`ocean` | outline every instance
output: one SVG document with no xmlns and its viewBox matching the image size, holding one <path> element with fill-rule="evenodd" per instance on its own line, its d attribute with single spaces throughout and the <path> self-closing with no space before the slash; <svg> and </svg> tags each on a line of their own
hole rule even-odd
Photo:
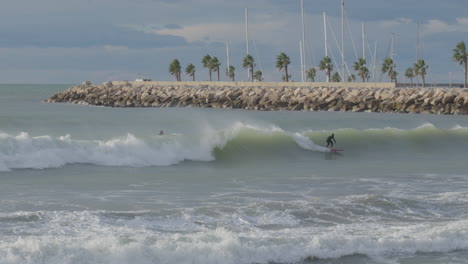
<svg viewBox="0 0 468 264">
<path fill-rule="evenodd" d="M 267 112 L 221 109 L 183 108 L 109 108 L 81 105 L 44 103 L 40 101 L 71 85 L 0 85 L 0 264 L 108 264 L 148 264 L 152 263 L 171 264 L 264 264 L 298 263 L 317 264 L 455 264 L 468 263 L 468 117 L 385 113 L 311 112 Z M 338 145 L 344 152 L 330 154 L 325 147 L 325 140 L 333 132 Z"/>
</svg>

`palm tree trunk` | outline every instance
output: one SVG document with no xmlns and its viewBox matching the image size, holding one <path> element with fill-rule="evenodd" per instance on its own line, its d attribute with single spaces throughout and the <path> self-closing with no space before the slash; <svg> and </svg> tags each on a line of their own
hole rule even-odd
<svg viewBox="0 0 468 264">
<path fill-rule="evenodd" d="M 413 87 L 413 77 L 410 78 L 411 82 L 411 87 Z"/>
<path fill-rule="evenodd" d="M 212 80 L 212 72 L 210 68 L 209 73 L 209 78 L 211 82 Z"/>
<path fill-rule="evenodd" d="M 468 64 L 466 60 L 465 59 L 464 68 L 464 88 L 467 88 L 467 72 L 468 74 L 467 68 L 467 64 Z"/>
<path fill-rule="evenodd" d="M 425 75 L 421 75 L 422 79 L 422 88 L 425 88 Z"/>
<path fill-rule="evenodd" d="M 192 75 L 192 80 L 195 81 L 195 74 Z"/>
<path fill-rule="evenodd" d="M 217 74 L 218 82 L 220 81 L 220 76 L 219 67 L 217 70 Z"/>
<path fill-rule="evenodd" d="M 289 80 L 288 78 L 289 78 L 288 74 L 288 70 L 287 65 L 285 65 L 285 69 L 286 79 L 285 79 L 287 83 Z"/>
</svg>

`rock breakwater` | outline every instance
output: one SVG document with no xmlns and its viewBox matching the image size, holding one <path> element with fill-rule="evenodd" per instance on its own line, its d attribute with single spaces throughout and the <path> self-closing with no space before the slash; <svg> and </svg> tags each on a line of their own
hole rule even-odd
<svg viewBox="0 0 468 264">
<path fill-rule="evenodd" d="M 468 114 L 468 89 L 429 88 L 341 87 L 314 87 L 314 82 L 306 86 L 302 84 L 274 85 L 257 85 L 253 84 L 246 86 L 225 83 L 221 84 L 216 82 L 200 84 L 180 83 L 169 83 L 115 82 L 109 82 L 95 86 L 86 81 L 81 85 L 74 86 L 52 96 L 45 102 L 84 104 L 112 107 L 193 107 L 226 108 L 253 110 L 285 110 L 326 111 L 377 112 L 417 113 L 462 115 Z"/>
</svg>

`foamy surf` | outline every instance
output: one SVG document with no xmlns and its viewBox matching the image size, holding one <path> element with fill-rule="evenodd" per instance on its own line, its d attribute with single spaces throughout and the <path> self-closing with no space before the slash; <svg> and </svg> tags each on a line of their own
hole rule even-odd
<svg viewBox="0 0 468 264">
<path fill-rule="evenodd" d="M 116 220 L 108 213 L 83 211 L 85 212 L 39 212 L 38 214 L 26 213 L 9 217 L 18 221 L 23 221 L 21 227 L 34 225 L 27 230 L 19 228 L 17 232 L 31 233 L 19 237 L 15 235 L 7 236 L 0 242 L 0 263 L 7 264 L 70 263 L 104 263 L 191 263 L 195 264 L 228 263 L 300 263 L 308 259 L 318 259 L 336 261 L 347 256 L 362 255 L 370 258 L 390 261 L 397 256 L 408 256 L 425 253 L 434 254 L 468 250 L 468 221 L 460 221 L 434 223 L 397 225 L 393 224 L 361 223 L 341 225 L 330 227 L 301 227 L 278 230 L 262 230 L 246 224 L 229 222 L 235 226 L 208 228 L 186 217 L 176 220 L 159 222 L 158 218 L 140 217 L 141 213 L 136 213 L 136 217 L 121 218 Z M 240 230 L 236 229 L 235 224 L 242 226 Z"/>
<path fill-rule="evenodd" d="M 317 131 L 295 132 L 286 131 L 276 126 L 261 126 L 237 122 L 225 129 L 216 129 L 206 126 L 201 133 L 185 135 L 178 133 L 161 136 L 154 135 L 149 137 L 139 138 L 132 134 L 106 140 L 79 140 L 68 134 L 63 136 L 54 137 L 49 135 L 37 136 L 32 136 L 25 132 L 14 135 L 0 132 L 0 171 L 7 171 L 13 169 L 41 169 L 62 167 L 68 164 L 91 164 L 103 166 L 126 166 L 133 167 L 166 166 L 178 164 L 184 161 L 213 161 L 217 159 L 217 153 L 230 157 L 234 155 L 241 156 L 260 151 L 261 156 L 276 155 L 281 156 L 281 152 L 290 153 L 301 149 L 314 153 L 329 152 L 329 149 L 314 142 L 324 142 L 329 133 L 335 133 L 339 147 L 350 149 L 356 152 L 365 151 L 373 147 L 387 151 L 397 151 L 398 147 L 409 151 L 432 148 L 436 151 L 441 147 L 455 146 L 459 148 L 468 142 L 468 130 L 457 126 L 451 129 L 442 129 L 428 123 L 416 128 L 407 130 L 392 128 L 358 130 L 354 129 L 339 129 L 331 131 Z"/>
<path fill-rule="evenodd" d="M 216 140 L 192 142 L 184 144 L 184 140 L 180 140 L 180 137 L 170 138 L 161 138 L 151 141 L 145 141 L 130 134 L 120 138 L 116 138 L 105 141 L 99 140 L 75 140 L 69 135 L 57 137 L 47 136 L 31 136 L 24 132 L 17 135 L 3 135 L 0 139 L 0 170 L 4 170 L 23 168 L 41 169 L 61 167 L 67 164 L 80 163 L 110 166 L 132 166 L 136 167 L 149 166 L 166 166 L 176 164 L 186 160 L 209 161 L 214 159 L 211 152 L 214 147 L 223 143 Z"/>
</svg>

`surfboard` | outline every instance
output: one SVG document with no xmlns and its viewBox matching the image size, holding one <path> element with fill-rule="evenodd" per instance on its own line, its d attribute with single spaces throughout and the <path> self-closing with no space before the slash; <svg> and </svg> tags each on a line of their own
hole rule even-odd
<svg viewBox="0 0 468 264">
<path fill-rule="evenodd" d="M 331 152 L 339 152 L 344 151 L 344 149 L 330 149 Z"/>
</svg>

